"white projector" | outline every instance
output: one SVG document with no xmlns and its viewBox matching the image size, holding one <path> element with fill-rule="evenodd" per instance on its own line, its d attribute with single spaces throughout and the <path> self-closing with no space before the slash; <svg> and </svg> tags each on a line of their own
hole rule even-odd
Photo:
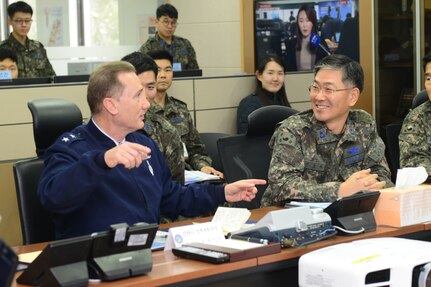
<svg viewBox="0 0 431 287">
<path fill-rule="evenodd" d="M 332 287 L 384 287 L 398 287 L 415 286 L 422 287 L 431 286 L 431 242 L 397 238 L 375 238 L 355 241 L 331 246 L 308 253 L 299 258 L 299 287 L 325 286 Z"/>
</svg>

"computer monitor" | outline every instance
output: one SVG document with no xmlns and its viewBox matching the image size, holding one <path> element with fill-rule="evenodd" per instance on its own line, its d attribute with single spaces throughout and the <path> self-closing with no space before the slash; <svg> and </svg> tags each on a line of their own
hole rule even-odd
<svg viewBox="0 0 431 287">
<path fill-rule="evenodd" d="M 53 80 L 54 83 L 71 83 L 84 82 L 88 82 L 89 80 L 90 75 L 88 74 L 83 74 L 81 75 L 67 75 L 55 76 Z"/>
<path fill-rule="evenodd" d="M 40 254 L 17 279 L 17 283 L 21 284 L 43 286 L 87 286 L 89 277 L 86 262 L 92 242 L 92 238 L 90 235 L 62 240 L 49 243 L 47 245 Z"/>
<path fill-rule="evenodd" d="M 91 279 L 100 279 L 103 281 L 109 281 L 144 274 L 152 270 L 152 265 L 151 246 L 156 234 L 158 228 L 158 224 L 150 224 L 140 223 L 126 228 L 121 237 L 125 238 L 118 241 L 118 235 L 114 229 L 93 235 L 93 244 L 89 256 L 88 265 Z"/>
<path fill-rule="evenodd" d="M 174 78 L 189 77 L 201 77 L 202 75 L 202 70 L 200 69 L 196 69 L 192 70 L 187 70 L 173 71 L 173 76 Z"/>
<path fill-rule="evenodd" d="M 21 78 L 6 80 L 0 80 L 0 86 L 11 86 L 28 85 L 32 85 L 51 84 L 52 82 L 52 78 L 50 77 L 41 77 L 37 78 Z"/>
</svg>

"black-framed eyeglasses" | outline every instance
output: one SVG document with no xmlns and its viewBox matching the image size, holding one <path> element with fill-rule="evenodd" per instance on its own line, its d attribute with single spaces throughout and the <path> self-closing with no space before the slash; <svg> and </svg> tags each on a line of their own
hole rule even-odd
<svg viewBox="0 0 431 287">
<path fill-rule="evenodd" d="M 350 90 L 355 88 L 355 87 L 340 89 L 333 89 L 325 87 L 321 88 L 319 86 L 315 85 L 310 85 L 308 88 L 310 95 L 318 95 L 321 91 L 323 95 L 328 96 L 332 95 L 336 92 Z"/>
<path fill-rule="evenodd" d="M 15 19 L 12 21 L 16 24 L 21 25 L 25 24 L 28 25 L 32 24 L 33 20 L 31 19 Z"/>
</svg>

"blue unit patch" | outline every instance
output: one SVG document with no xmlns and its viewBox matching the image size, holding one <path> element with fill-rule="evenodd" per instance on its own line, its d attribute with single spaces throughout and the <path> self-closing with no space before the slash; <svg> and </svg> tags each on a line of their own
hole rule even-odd
<svg viewBox="0 0 431 287">
<path fill-rule="evenodd" d="M 349 165 L 357 163 L 363 161 L 365 155 L 363 147 L 360 145 L 355 145 L 353 144 L 348 147 L 344 149 L 343 158 L 344 163 L 345 165 Z"/>
<path fill-rule="evenodd" d="M 355 146 L 347 150 L 347 153 L 350 155 L 355 155 L 361 152 L 362 150 L 362 148 L 360 147 L 355 147 Z"/>
<path fill-rule="evenodd" d="M 324 130 L 320 130 L 319 133 L 319 138 L 322 139 L 326 137 L 326 132 Z"/>
<path fill-rule="evenodd" d="M 144 128 L 147 132 L 151 132 L 151 130 L 152 130 L 150 125 L 146 123 L 145 122 L 145 127 Z"/>
</svg>

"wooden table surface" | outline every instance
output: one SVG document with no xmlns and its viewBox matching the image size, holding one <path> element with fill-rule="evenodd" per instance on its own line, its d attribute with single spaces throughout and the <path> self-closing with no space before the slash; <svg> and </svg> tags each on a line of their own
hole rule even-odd
<svg viewBox="0 0 431 287">
<path fill-rule="evenodd" d="M 304 254 L 320 248 L 340 243 L 348 242 L 367 238 L 400 236 L 427 230 L 431 230 L 431 223 L 426 223 L 400 228 L 378 226 L 376 231 L 350 236 L 336 236 L 302 247 L 290 248 L 282 249 L 281 253 L 273 254 L 236 262 L 220 264 L 216 265 L 197 261 L 179 258 L 169 251 L 155 251 L 152 253 L 153 257 L 153 267 L 152 271 L 145 275 L 111 282 L 104 282 L 97 285 L 100 286 L 156 286 L 172 284 L 226 273 L 249 268 L 255 268 L 262 265 L 285 261 L 297 258 Z M 35 251 L 43 249 L 46 243 L 13 247 L 18 254 Z M 254 210 L 252 209 L 251 220 L 258 220 L 270 211 L 280 209 L 276 207 L 270 207 Z M 161 224 L 159 229 L 190 224 L 192 220 L 187 220 L 170 224 Z M 209 217 L 193 219 L 193 222 L 205 222 L 211 219 Z M 25 286 L 15 283 L 11 286 Z M 18 277 L 20 272 L 15 275 Z"/>
</svg>

